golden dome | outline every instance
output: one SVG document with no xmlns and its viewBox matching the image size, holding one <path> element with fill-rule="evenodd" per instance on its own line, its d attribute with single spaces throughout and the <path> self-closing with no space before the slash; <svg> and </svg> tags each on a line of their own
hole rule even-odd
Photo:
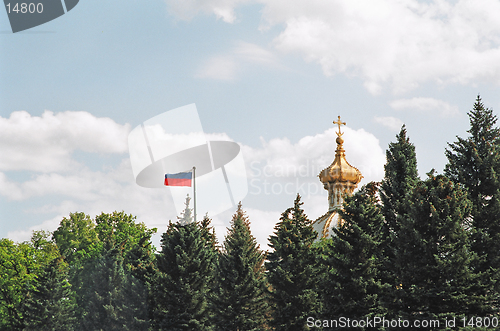
<svg viewBox="0 0 500 331">
<path fill-rule="evenodd" d="M 322 170 L 318 176 L 323 184 L 330 182 L 349 182 L 355 185 L 359 183 L 363 177 L 361 173 L 357 168 L 350 165 L 345 158 L 345 152 L 343 146 L 344 141 L 341 136 L 344 134 L 340 132 L 340 124 L 346 124 L 341 122 L 340 121 L 340 115 L 339 118 L 339 122 L 334 122 L 335 124 L 339 124 L 339 132 L 337 132 L 338 137 L 336 138 L 337 146 L 334 162 L 330 166 Z"/>
</svg>

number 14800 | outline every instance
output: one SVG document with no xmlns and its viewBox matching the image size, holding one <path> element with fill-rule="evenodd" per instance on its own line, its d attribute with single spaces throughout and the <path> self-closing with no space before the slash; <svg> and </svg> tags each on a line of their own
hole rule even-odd
<svg viewBox="0 0 500 331">
<path fill-rule="evenodd" d="M 9 15 L 11 12 L 18 13 L 42 13 L 43 11 L 43 4 L 41 3 L 36 3 L 38 4 L 32 3 L 16 3 L 11 7 L 11 2 L 6 5 Z"/>
</svg>

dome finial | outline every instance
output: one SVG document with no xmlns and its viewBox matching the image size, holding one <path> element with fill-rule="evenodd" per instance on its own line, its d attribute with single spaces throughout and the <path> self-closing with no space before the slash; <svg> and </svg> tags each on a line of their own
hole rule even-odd
<svg viewBox="0 0 500 331">
<path fill-rule="evenodd" d="M 333 124 L 337 124 L 338 126 L 338 130 L 337 134 L 339 137 L 343 135 L 343 134 L 340 129 L 341 127 L 341 125 L 346 125 L 346 122 L 341 122 L 341 117 L 339 114 L 338 119 L 338 121 L 333 121 Z"/>
</svg>

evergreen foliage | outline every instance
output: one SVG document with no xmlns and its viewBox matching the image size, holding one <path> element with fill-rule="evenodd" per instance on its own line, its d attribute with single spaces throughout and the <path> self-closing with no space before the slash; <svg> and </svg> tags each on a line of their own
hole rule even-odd
<svg viewBox="0 0 500 331">
<path fill-rule="evenodd" d="M 216 286 L 213 296 L 213 308 L 216 315 L 215 321 L 218 330 L 225 330 L 229 331 L 238 330 L 261 330 L 265 328 L 267 313 L 269 309 L 266 295 L 268 290 L 264 270 L 265 253 L 260 250 L 255 238 L 251 235 L 250 222 L 243 210 L 240 202 L 237 210 L 232 219 L 230 228 L 223 244 L 223 249 L 218 259 L 216 275 Z"/>
<path fill-rule="evenodd" d="M 268 280 L 271 286 L 271 300 L 274 305 L 271 324 L 278 330 L 307 330 L 307 317 L 316 315 L 320 310 L 320 304 L 316 288 L 316 282 L 318 275 L 315 254 L 313 243 L 317 236 L 316 231 L 312 228 L 312 223 L 307 217 L 301 207 L 300 195 L 296 196 L 293 207 L 288 209 L 281 215 L 280 222 L 276 225 L 274 234 L 269 237 L 270 245 L 273 250 L 268 255 L 266 266 L 268 273 Z"/>
<path fill-rule="evenodd" d="M 122 254 L 118 249 L 113 249 L 108 251 L 92 263 L 88 263 L 85 268 L 84 279 L 82 286 L 87 292 L 83 297 L 83 315 L 79 322 L 78 330 L 86 331 L 101 330 L 128 330 L 148 330 L 147 292 L 145 286 L 140 282 L 134 278 L 124 270 Z"/>
<path fill-rule="evenodd" d="M 67 266 L 62 257 L 58 257 L 51 262 L 39 277 L 35 289 L 29 293 L 27 301 L 24 308 L 25 314 L 24 322 L 26 331 L 72 331 L 75 320 L 75 311 L 76 305 L 71 287 L 67 279 Z"/>
<path fill-rule="evenodd" d="M 385 315 L 379 298 L 380 294 L 385 290 L 379 279 L 379 250 L 382 238 L 382 228 L 384 220 L 379 202 L 376 194 L 378 190 L 377 183 L 372 182 L 362 188 L 352 196 L 346 197 L 344 201 L 344 209 L 339 212 L 342 222 L 338 229 L 334 228 L 335 235 L 327 239 L 323 239 L 322 265 L 325 267 L 320 288 L 323 302 L 323 319 L 329 319 L 333 316 L 347 316 L 352 319 L 361 320 L 371 319 L 375 316 Z"/>
<path fill-rule="evenodd" d="M 162 235 L 161 244 L 162 251 L 157 255 L 158 271 L 153 290 L 155 294 L 154 301 L 154 330 L 212 330 L 211 314 L 208 304 L 208 295 L 212 285 L 215 253 L 211 244 L 207 242 L 206 231 L 202 230 L 200 225 L 184 218 L 186 224 L 170 223 L 166 232 Z M 183 215 L 187 215 L 189 209 L 188 200 Z"/>
<path fill-rule="evenodd" d="M 470 271 L 471 258 L 468 249 L 468 234 L 464 226 L 470 213 L 470 203 L 464 190 L 442 175 L 436 176 L 429 172 L 430 178 L 423 182 L 418 183 L 409 198 L 411 205 L 408 213 L 404 218 L 401 225 L 401 230 L 396 243 L 397 251 L 394 263 L 400 285 L 397 290 L 397 296 L 401 303 L 401 308 L 398 315 L 411 320 L 420 318 L 429 319 L 442 319 L 461 316 L 471 312 L 470 308 L 475 304 L 476 299 L 471 293 L 471 287 L 475 280 L 474 276 Z"/>
<path fill-rule="evenodd" d="M 390 234 L 398 231 L 398 216 L 405 214 L 407 196 L 418 181 L 417 163 L 416 158 L 415 147 L 408 139 L 405 125 L 403 125 L 399 133 L 396 137 L 397 141 L 389 144 L 389 148 L 386 152 L 386 165 L 384 166 L 385 174 L 380 190 L 380 195 L 383 206 L 383 211 Z"/>
<path fill-rule="evenodd" d="M 177 217 L 179 225 L 186 225 L 191 223 L 192 221 L 193 223 L 193 212 L 191 208 L 189 208 L 189 204 L 190 204 L 191 199 L 188 194 L 185 201 L 185 209 L 181 212 L 181 216 L 179 216 Z"/>
<path fill-rule="evenodd" d="M 390 285 L 381 295 L 381 299 L 384 303 L 383 305 L 389 309 L 388 313 L 401 310 L 400 303 L 396 298 L 396 290 L 400 283 L 397 277 L 397 271 L 394 263 L 397 246 L 398 237 L 401 232 L 400 228 L 402 220 L 408 212 L 409 196 L 415 186 L 419 181 L 417 169 L 417 164 L 415 146 L 411 143 L 407 134 L 406 128 L 403 124 L 399 134 L 396 137 L 396 142 L 390 143 L 386 155 L 385 175 L 380 187 L 380 197 L 382 204 L 382 211 L 384 218 L 383 233 L 378 255 L 380 267 L 380 272 L 379 276 L 382 283 Z"/>
<path fill-rule="evenodd" d="M 260 248 L 250 230 L 250 221 L 239 204 L 221 248 L 207 215 L 199 222 L 194 222 L 189 197 L 177 223 L 170 223 L 161 239 L 161 250 L 157 254 L 150 237 L 156 232 L 123 212 L 102 213 L 93 219 L 84 213 L 73 213 L 63 219 L 51 238 L 49 232 L 35 231 L 30 241 L 15 243 L 8 239 L 0 239 L 0 331 L 57 330 L 79 331 L 100 330 L 308 330 L 308 316 L 329 321 L 341 317 L 359 321 L 381 317 L 392 320 L 457 320 L 456 328 L 463 330 L 485 329 L 478 325 L 463 327 L 462 317 L 500 317 L 500 130 L 492 110 L 485 107 L 478 96 L 469 114 L 470 126 L 468 136 L 448 145 L 445 175 L 428 174 L 429 178 L 423 181 L 418 178 L 415 148 L 409 139 L 404 125 L 386 152 L 385 176 L 381 184 L 369 183 L 351 196 L 345 196 L 343 208 L 337 211 L 342 220 L 330 238 L 316 241 L 317 235 L 305 213 L 298 194 L 292 207 L 283 212 L 269 240 L 272 251 L 266 254 Z"/>
<path fill-rule="evenodd" d="M 500 180 L 500 131 L 496 125 L 497 117 L 491 109 L 485 108 L 479 95 L 472 109 L 468 114 L 470 123 L 469 136 L 465 138 L 457 137 L 457 142 L 450 144 L 446 154 L 449 163 L 446 165 L 445 172 L 452 180 L 463 185 L 467 189 L 468 197 L 472 202 L 472 229 L 471 248 L 477 255 L 474 264 L 474 270 L 482 279 L 478 291 L 489 298 L 483 307 L 477 314 L 482 315 L 493 312 L 500 313 L 500 307 L 498 294 L 500 290 Z M 495 305 L 491 305 L 491 301 L 497 301 Z"/>
<path fill-rule="evenodd" d="M 211 219 L 207 216 L 209 215 L 205 215 L 202 220 L 200 224 L 200 227 L 202 234 L 203 239 L 214 252 L 218 251 L 217 248 L 218 243 L 216 237 L 215 230 L 211 225 Z"/>
</svg>

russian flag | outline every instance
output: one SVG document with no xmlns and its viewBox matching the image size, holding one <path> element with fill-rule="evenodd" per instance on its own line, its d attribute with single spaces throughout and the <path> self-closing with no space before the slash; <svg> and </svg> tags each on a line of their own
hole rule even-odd
<svg viewBox="0 0 500 331">
<path fill-rule="evenodd" d="M 191 186 L 192 178 L 192 171 L 188 172 L 184 172 L 175 174 L 165 174 L 165 178 L 164 185 L 169 186 Z"/>
</svg>

